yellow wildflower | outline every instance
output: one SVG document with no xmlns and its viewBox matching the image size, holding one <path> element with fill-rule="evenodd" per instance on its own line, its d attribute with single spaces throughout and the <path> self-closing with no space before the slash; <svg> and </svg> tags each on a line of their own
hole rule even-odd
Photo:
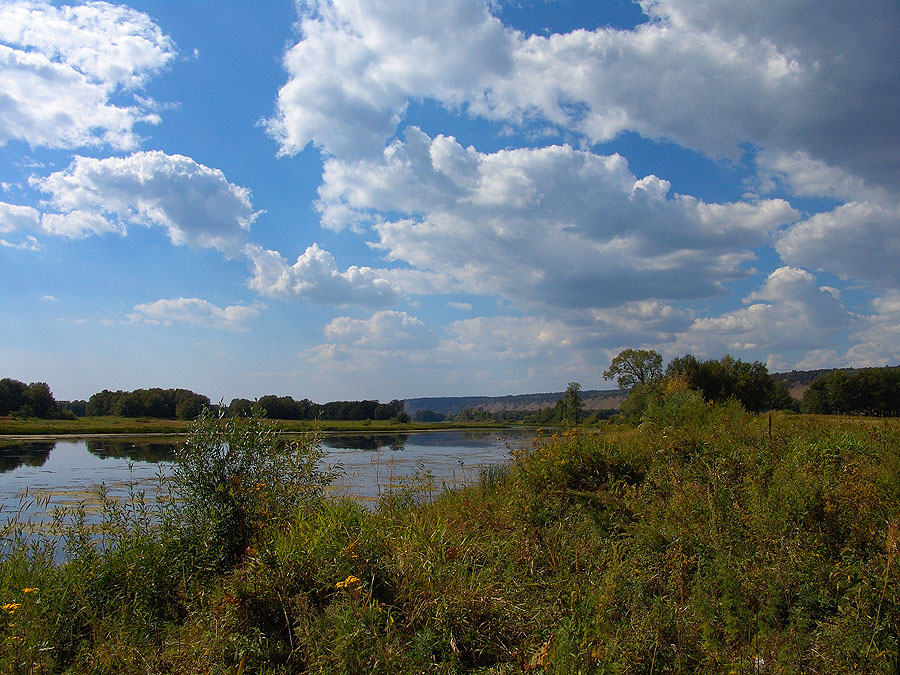
<svg viewBox="0 0 900 675">
<path fill-rule="evenodd" d="M 27 587 L 22 589 L 22 592 L 27 594 L 28 593 L 36 592 L 39 591 L 39 588 L 33 587 Z"/>
<path fill-rule="evenodd" d="M 21 603 L 8 603 L 1 606 L 0 607 L 3 610 L 11 614 L 21 607 Z"/>
<path fill-rule="evenodd" d="M 349 575 L 345 580 L 337 583 L 336 588 L 350 590 L 358 587 L 360 583 L 360 579 L 353 575 Z"/>
</svg>

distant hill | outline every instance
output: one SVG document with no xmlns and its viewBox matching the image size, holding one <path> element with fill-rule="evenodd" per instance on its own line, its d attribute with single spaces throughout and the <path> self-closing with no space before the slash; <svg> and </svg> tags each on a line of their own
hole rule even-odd
<svg viewBox="0 0 900 675">
<path fill-rule="evenodd" d="M 482 407 L 488 413 L 498 413 L 506 411 L 527 411 L 532 412 L 555 406 L 557 402 L 563 398 L 565 392 L 551 393 L 525 394 L 494 397 L 487 396 L 414 398 L 405 400 L 405 410 L 410 416 L 421 410 L 429 410 L 449 416 L 455 415 L 466 409 Z M 621 390 L 586 390 L 581 392 L 586 410 L 610 410 L 617 409 L 628 393 Z"/>
<path fill-rule="evenodd" d="M 488 413 L 498 413 L 506 411 L 526 411 L 533 412 L 555 406 L 557 402 L 563 398 L 564 392 L 500 396 L 436 397 L 413 398 L 405 400 L 405 410 L 410 416 L 421 410 L 428 410 L 449 416 L 455 415 L 466 409 L 482 407 Z M 848 368 L 830 368 L 814 370 L 793 370 L 788 372 L 772 373 L 773 378 L 784 383 L 795 399 L 800 399 L 813 381 L 835 370 L 853 372 L 860 369 Z M 628 391 L 618 390 L 586 390 L 581 392 L 586 410 L 618 410 Z"/>
</svg>

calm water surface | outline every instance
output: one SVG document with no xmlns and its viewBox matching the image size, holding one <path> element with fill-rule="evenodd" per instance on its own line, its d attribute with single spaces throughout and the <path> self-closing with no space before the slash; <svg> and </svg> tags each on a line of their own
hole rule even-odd
<svg viewBox="0 0 900 675">
<path fill-rule="evenodd" d="M 176 444 L 152 439 L 109 440 L 105 439 L 10 443 L 0 445 L 0 523 L 19 510 L 30 516 L 40 516 L 57 506 L 96 505 L 97 490 L 103 483 L 111 495 L 126 495 L 130 485 L 151 495 L 161 478 L 171 472 Z M 509 450 L 532 444 L 535 432 L 526 430 L 446 431 L 395 434 L 344 434 L 324 436 L 320 444 L 326 453 L 325 463 L 342 465 L 345 473 L 334 491 L 370 502 L 375 501 L 384 490 L 401 485 L 407 477 L 428 472 L 434 477 L 435 488 L 459 486 L 477 480 L 480 468 L 509 460 Z M 50 500 L 47 506 L 35 507 L 34 499 Z"/>
</svg>

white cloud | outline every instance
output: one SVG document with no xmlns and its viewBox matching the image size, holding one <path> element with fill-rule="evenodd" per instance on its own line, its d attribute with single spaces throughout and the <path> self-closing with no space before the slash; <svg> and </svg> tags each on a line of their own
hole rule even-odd
<svg viewBox="0 0 900 675">
<path fill-rule="evenodd" d="M 246 232 L 258 215 L 252 208 L 249 190 L 228 182 L 221 170 L 204 166 L 187 157 L 154 151 L 135 153 L 127 157 L 99 159 L 78 156 L 66 170 L 53 173 L 44 178 L 32 178 L 33 184 L 49 195 L 48 204 L 61 213 L 44 213 L 41 223 L 47 233 L 76 237 L 113 232 L 125 233 L 128 224 L 164 228 L 173 244 L 215 248 L 229 256 L 240 253 Z"/>
<path fill-rule="evenodd" d="M 386 139 L 392 136 L 410 98 L 432 96 L 452 105 L 462 103 L 473 85 L 472 80 L 485 81 L 491 73 L 501 75 L 511 67 L 510 35 L 482 3 L 456 0 L 422 3 L 413 8 L 408 3 L 397 0 L 375 4 L 364 0 L 315 1 L 301 6 L 300 29 L 304 39 L 287 51 L 283 62 L 290 78 L 279 92 L 277 114 L 269 123 L 270 132 L 281 143 L 282 153 L 295 154 L 312 142 L 331 154 L 347 157 L 378 156 Z"/>
<path fill-rule="evenodd" d="M 0 201 L 0 233 L 9 233 L 21 230 L 31 230 L 37 227 L 40 221 L 40 213 L 35 208 L 28 206 L 23 206 L 10 204 Z"/>
<path fill-rule="evenodd" d="M 0 5 L 0 106 L 0 146 L 13 138 L 34 145 L 67 148 L 105 144 L 118 149 L 132 149 L 139 140 L 134 131 L 136 123 L 156 123 L 159 119 L 153 100 L 129 95 L 140 89 L 152 75 L 164 68 L 175 56 L 174 44 L 147 15 L 129 8 L 102 2 L 92 2 L 76 6 L 54 7 L 47 2 L 31 1 L 5 2 Z M 124 94 L 128 102 L 120 103 Z"/>
<path fill-rule="evenodd" d="M 629 303 L 616 307 L 594 310 L 591 314 L 595 323 L 590 329 L 592 342 L 604 347 L 615 347 L 611 356 L 624 348 L 644 345 L 658 347 L 675 339 L 675 334 L 687 330 L 693 323 L 694 315 L 692 311 L 679 309 L 658 301 L 645 300 Z"/>
<path fill-rule="evenodd" d="M 831 211 L 814 215 L 787 230 L 777 240 L 776 249 L 786 263 L 820 270 L 829 270 L 845 278 L 862 279 L 880 288 L 898 288 L 900 281 L 900 204 L 885 202 L 860 202 L 852 201 L 837 207 Z"/>
<path fill-rule="evenodd" d="M 580 379 L 597 370 L 598 365 L 584 358 L 592 354 L 572 344 L 572 330 L 562 322 L 530 317 L 479 317 L 451 323 L 437 336 L 419 320 L 405 312 L 376 312 L 370 319 L 360 320 L 342 317 L 331 322 L 326 330 L 328 341 L 299 355 L 320 378 L 349 377 L 387 382 L 394 391 L 412 392 L 403 395 L 427 395 L 437 391 L 465 394 L 480 393 L 505 393 L 529 390 L 535 380 L 558 382 L 562 388 L 568 381 Z M 410 372 L 417 373 L 413 381 L 409 377 Z"/>
<path fill-rule="evenodd" d="M 37 239 L 33 235 L 28 235 L 25 239 L 18 242 L 12 242 L 6 239 L 0 238 L 0 246 L 17 250 L 38 251 L 42 249 Z"/>
<path fill-rule="evenodd" d="M 770 273 L 761 288 L 751 293 L 744 299 L 745 307 L 714 317 L 698 317 L 690 327 L 677 335 L 678 341 L 666 350 L 674 355 L 690 352 L 701 355 L 720 356 L 725 353 L 756 352 L 782 352 L 788 350 L 806 351 L 826 348 L 838 336 L 849 331 L 856 321 L 829 287 L 819 286 L 814 275 L 805 270 L 789 267 L 781 267 Z"/>
<path fill-rule="evenodd" d="M 862 330 L 850 337 L 856 342 L 841 359 L 834 361 L 853 367 L 900 365 L 900 291 L 892 290 L 873 301 L 874 314 L 866 317 L 862 322 Z"/>
<path fill-rule="evenodd" d="M 170 326 L 177 323 L 184 323 L 196 326 L 240 331 L 247 329 L 247 324 L 260 315 L 256 307 L 241 305 L 234 305 L 221 308 L 204 300 L 195 298 L 178 298 L 176 299 L 161 299 L 153 302 L 136 305 L 133 312 L 128 315 L 129 321 L 158 325 Z"/>
<path fill-rule="evenodd" d="M 461 146 L 451 137 L 430 138 L 416 128 L 408 128 L 405 142 L 396 141 L 386 148 L 381 161 L 342 162 L 333 158 L 326 163 L 319 204 L 325 223 L 337 228 L 369 223 L 379 239 L 373 244 L 390 260 L 403 263 L 426 278 L 411 276 L 409 283 L 432 284 L 431 292 L 462 292 L 503 296 L 523 307 L 587 309 L 614 306 L 631 300 L 698 298 L 722 292 L 721 281 L 747 276 L 745 264 L 754 258 L 747 249 L 767 243 L 773 230 L 799 216 L 783 199 L 710 205 L 687 195 L 668 195 L 669 183 L 652 175 L 637 180 L 621 155 L 601 156 L 564 146 L 482 153 Z M 386 213 L 409 216 L 398 220 L 382 220 Z"/>
<path fill-rule="evenodd" d="M 248 283 L 249 287 L 265 296 L 285 298 L 299 296 L 312 302 L 339 305 L 387 306 L 393 303 L 400 297 L 399 292 L 391 283 L 384 271 L 366 267 L 351 266 L 341 273 L 332 254 L 313 243 L 291 266 L 277 251 L 264 249 L 257 245 L 248 245 L 244 252 L 251 262 L 253 275 Z"/>
<path fill-rule="evenodd" d="M 72 239 L 108 233 L 114 233 L 122 235 L 126 233 L 125 227 L 120 223 L 112 222 L 101 214 L 92 211 L 79 209 L 66 213 L 44 213 L 41 217 L 41 229 L 48 234 L 67 237 Z"/>
<path fill-rule="evenodd" d="M 489 2 L 477 0 L 428 0 L 411 10 L 404 0 L 373 3 L 362 0 L 320 0 L 301 9 L 301 40 L 284 56 L 289 78 L 279 94 L 277 114 L 269 126 L 285 154 L 297 153 L 312 141 L 330 154 L 345 158 L 377 157 L 386 141 L 393 136 L 410 100 L 429 99 L 468 113 L 516 125 L 536 120 L 579 134 L 591 142 L 606 141 L 627 129 L 655 139 L 665 138 L 716 157 L 739 157 L 745 143 L 786 153 L 799 152 L 876 184 L 897 188 L 900 183 L 897 153 L 900 75 L 894 57 L 900 46 L 900 7 L 892 0 L 876 0 L 863 11 L 839 3 L 819 4 L 758 0 L 736 3 L 719 0 L 648 0 L 642 4 L 652 20 L 632 30 L 599 29 L 530 37 L 502 25 L 489 11 Z"/>
<path fill-rule="evenodd" d="M 324 329 L 325 337 L 333 344 L 351 346 L 359 349 L 388 351 L 426 349 L 434 346 L 436 342 L 434 335 L 418 318 L 401 311 L 388 310 L 376 312 L 368 319 L 356 319 L 349 317 L 338 317 L 329 322 Z"/>
<path fill-rule="evenodd" d="M 462 302 L 448 301 L 447 306 L 453 309 L 470 312 L 473 310 L 473 305 L 470 303 Z"/>
</svg>

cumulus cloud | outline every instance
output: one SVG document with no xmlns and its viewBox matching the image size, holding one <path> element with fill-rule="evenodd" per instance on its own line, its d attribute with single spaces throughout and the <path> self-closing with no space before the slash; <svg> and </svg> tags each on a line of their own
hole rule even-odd
<svg viewBox="0 0 900 675">
<path fill-rule="evenodd" d="M 697 318 L 688 329 L 676 335 L 678 339 L 669 350 L 673 354 L 694 353 L 704 355 L 720 355 L 729 352 L 803 350 L 825 349 L 839 333 L 846 333 L 855 325 L 856 319 L 844 306 L 835 290 L 818 284 L 815 276 L 806 270 L 790 267 L 781 267 L 770 273 L 761 288 L 749 294 L 744 300 L 745 307 L 718 316 Z"/>
<path fill-rule="evenodd" d="M 40 221 L 40 214 L 38 210 L 32 207 L 10 204 L 0 201 L 0 233 L 9 233 L 21 230 L 31 230 L 37 227 Z"/>
<path fill-rule="evenodd" d="M 399 292 L 391 283 L 384 271 L 366 267 L 351 266 L 341 273 L 332 254 L 313 243 L 291 266 L 280 253 L 252 244 L 245 247 L 245 254 L 251 262 L 252 276 L 248 283 L 249 287 L 265 296 L 287 298 L 299 296 L 312 302 L 339 305 L 387 306 L 395 302 L 400 296 Z"/>
<path fill-rule="evenodd" d="M 170 326 L 179 323 L 210 328 L 239 331 L 246 330 L 248 323 L 260 315 L 256 307 L 241 305 L 234 305 L 221 308 L 204 300 L 195 298 L 177 298 L 175 299 L 161 299 L 153 302 L 135 305 L 133 313 L 128 315 L 130 322 L 140 322 L 149 324 Z"/>
<path fill-rule="evenodd" d="M 301 18 L 302 39 L 284 56 L 289 79 L 279 93 L 277 115 L 268 123 L 284 154 L 298 153 L 311 141 L 332 155 L 348 158 L 376 157 L 395 132 L 410 100 L 430 99 L 465 112 L 516 125 L 538 120 L 578 134 L 590 142 L 606 141 L 629 129 L 653 139 L 667 139 L 716 157 L 739 157 L 746 143 L 783 152 L 798 152 L 858 176 L 873 185 L 900 186 L 900 169 L 895 161 L 898 135 L 900 73 L 893 57 L 900 46 L 900 7 L 891 0 L 877 0 L 862 11 L 850 4 L 809 2 L 646 0 L 642 5 L 650 20 L 631 31 L 601 28 L 547 36 L 525 35 L 501 24 L 485 0 L 435 0 L 419 3 L 413 12 L 405 1 L 322 0 L 304 5 Z"/>
<path fill-rule="evenodd" d="M 603 156 L 563 146 L 481 153 L 442 135 L 432 139 L 416 128 L 408 128 L 405 141 L 392 142 L 379 161 L 343 162 L 333 158 L 326 163 L 319 205 L 325 223 L 334 228 L 370 226 L 378 236 L 373 245 L 389 258 L 427 276 L 435 291 L 501 295 L 526 308 L 534 306 L 583 309 L 614 306 L 632 300 L 698 298 L 722 292 L 721 281 L 746 276 L 752 256 L 747 249 L 767 243 L 773 230 L 799 217 L 786 201 L 776 199 L 711 205 L 688 195 L 669 195 L 669 183 L 653 175 L 636 179 L 621 155 Z M 385 221 L 385 214 L 409 216 Z"/>
<path fill-rule="evenodd" d="M 859 367 L 900 364 L 900 292 L 895 289 L 872 301 L 874 313 L 861 320 L 861 330 L 850 337 L 855 343 L 842 358 L 837 361 L 852 367 Z"/>
<path fill-rule="evenodd" d="M 429 2 L 412 7 L 406 2 L 395 1 L 375 4 L 364 0 L 341 0 L 337 2 L 315 1 L 302 5 L 300 27 L 303 39 L 287 51 L 283 62 L 290 79 L 279 91 L 276 116 L 267 122 L 270 132 L 280 143 L 283 154 L 295 154 L 312 142 L 331 154 L 347 157 L 378 156 L 386 139 L 392 136 L 410 98 L 432 96 L 453 105 L 461 103 L 468 97 L 474 78 L 484 81 L 491 73 L 501 76 L 511 68 L 511 35 L 482 3 L 456 0 Z"/>
<path fill-rule="evenodd" d="M 259 214 L 253 211 L 249 190 L 228 182 L 221 170 L 204 166 L 187 157 L 153 151 L 135 153 L 127 157 L 100 159 L 77 156 L 66 170 L 52 173 L 48 177 L 32 179 L 33 184 L 48 195 L 48 205 L 59 212 L 42 214 L 41 225 L 46 232 L 75 238 L 109 232 L 125 233 L 128 225 L 164 228 L 173 244 L 215 248 L 227 255 L 236 255 L 242 249 L 245 233 Z"/>
<path fill-rule="evenodd" d="M 345 345 L 370 350 L 394 351 L 398 350 L 425 349 L 432 347 L 436 344 L 435 336 L 418 318 L 401 311 L 388 310 L 374 313 L 369 319 L 356 319 L 349 317 L 338 317 L 329 322 L 324 329 L 325 337 L 333 344 Z"/>
<path fill-rule="evenodd" d="M 591 341 L 599 347 L 615 347 L 611 356 L 621 349 L 638 345 L 647 345 L 655 347 L 671 342 L 675 339 L 675 334 L 685 331 L 694 323 L 694 312 L 682 309 L 654 300 L 646 300 L 628 303 L 617 307 L 594 310 L 591 314 L 595 323 L 590 327 Z"/>
<path fill-rule="evenodd" d="M 880 288 L 897 288 L 900 284 L 900 204 L 885 202 L 851 201 L 837 207 L 831 211 L 811 216 L 786 231 L 776 241 L 776 249 L 785 262 L 818 270 L 826 269 L 844 277 L 864 280 Z"/>
<path fill-rule="evenodd" d="M 102 2 L 57 7 L 39 0 L 3 2 L 0 6 L 0 93 L 0 145 L 14 139 L 37 145 L 59 148 L 106 145 L 119 149 L 131 149 L 139 143 L 134 128 L 138 122 L 156 124 L 159 120 L 154 101 L 136 94 L 151 76 L 165 67 L 176 55 L 175 45 L 147 15 L 129 8 Z"/>
</svg>

